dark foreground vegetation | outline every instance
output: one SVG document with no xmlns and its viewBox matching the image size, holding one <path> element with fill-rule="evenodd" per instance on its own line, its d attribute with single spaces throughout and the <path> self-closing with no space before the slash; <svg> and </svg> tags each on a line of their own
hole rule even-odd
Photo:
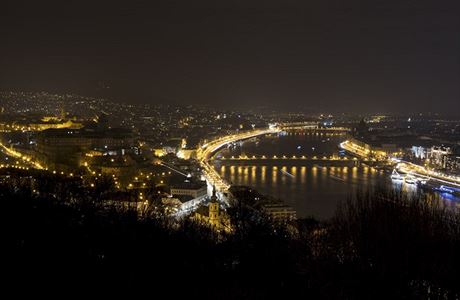
<svg viewBox="0 0 460 300">
<path fill-rule="evenodd" d="M 337 299 L 443 299 L 458 298 L 460 291 L 460 220 L 456 215 L 422 199 L 406 199 L 398 195 L 380 192 L 361 195 L 343 203 L 334 218 L 327 222 L 319 222 L 312 219 L 299 221 L 295 226 L 278 226 L 242 205 L 229 211 L 236 229 L 233 235 L 218 236 L 211 230 L 187 220 L 174 222 L 152 212 L 141 218 L 135 211 L 117 209 L 100 204 L 97 194 L 80 192 L 57 182 L 51 189 L 57 189 L 61 192 L 35 194 L 30 188 L 6 183 L 0 184 L 2 247 L 6 252 L 2 257 L 3 284 L 17 295 L 26 292 L 63 292 L 63 297 L 79 292 L 97 290 L 107 293 L 129 292 L 146 294 L 151 298 L 177 297 L 227 299 L 263 299 L 267 298 L 290 299 Z"/>
</svg>

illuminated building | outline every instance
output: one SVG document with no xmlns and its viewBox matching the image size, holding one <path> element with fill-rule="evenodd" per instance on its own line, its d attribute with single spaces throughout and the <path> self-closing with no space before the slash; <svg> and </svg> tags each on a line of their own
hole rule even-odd
<svg viewBox="0 0 460 300">
<path fill-rule="evenodd" d="M 210 199 L 209 206 L 202 205 L 194 212 L 193 219 L 199 222 L 210 225 L 214 229 L 217 231 L 225 231 L 229 232 L 231 229 L 229 218 L 225 211 L 221 210 L 219 202 L 217 197 L 215 188 L 213 188 L 213 193 Z"/>
<path fill-rule="evenodd" d="M 291 207 L 282 203 L 269 203 L 271 204 L 266 204 L 262 206 L 262 209 L 273 221 L 281 223 L 285 223 L 296 219 L 296 211 Z"/>
<path fill-rule="evenodd" d="M 49 129 L 61 129 L 65 128 L 78 129 L 84 126 L 75 119 L 59 119 L 61 118 L 47 116 L 39 118 L 34 116 L 23 116 L 13 115 L 15 116 L 3 117 L 0 121 L 0 131 L 41 131 Z"/>
<path fill-rule="evenodd" d="M 206 195 L 207 191 L 207 187 L 205 183 L 193 183 L 187 182 L 179 185 L 175 185 L 171 186 L 170 190 L 170 194 L 174 196 L 189 196 L 195 198 Z"/>
<path fill-rule="evenodd" d="M 454 173 L 460 173 L 460 156 L 456 155 L 448 155 L 446 161 L 446 169 Z"/>
<path fill-rule="evenodd" d="M 427 157 L 427 149 L 425 147 L 419 146 L 412 146 L 411 151 L 416 158 L 422 159 L 426 159 Z"/>
<path fill-rule="evenodd" d="M 165 154 L 171 154 L 169 153 L 175 154 L 179 153 L 177 152 L 184 148 L 186 144 L 185 139 L 179 138 L 169 139 L 166 143 L 165 142 L 162 148 Z"/>
<path fill-rule="evenodd" d="M 100 156 L 123 155 L 129 152 L 137 152 L 138 150 L 135 146 L 134 138 L 130 130 L 122 129 L 112 129 L 96 130 L 89 128 L 81 129 L 50 129 L 40 132 L 37 137 L 36 153 L 39 159 L 49 166 L 64 166 L 77 167 L 82 163 L 82 159 L 87 152 L 91 156 L 98 152 Z"/>
<path fill-rule="evenodd" d="M 211 225 L 212 226 L 217 227 L 220 225 L 220 221 L 219 202 L 218 204 L 215 188 L 213 190 L 213 194 L 212 194 L 209 206 L 208 205 L 209 211 L 209 222 Z"/>
<path fill-rule="evenodd" d="M 452 154 L 452 151 L 450 147 L 438 146 L 434 146 L 429 150 L 428 157 L 431 165 L 432 165 L 439 168 L 446 168 L 447 164 L 448 156 Z"/>
</svg>

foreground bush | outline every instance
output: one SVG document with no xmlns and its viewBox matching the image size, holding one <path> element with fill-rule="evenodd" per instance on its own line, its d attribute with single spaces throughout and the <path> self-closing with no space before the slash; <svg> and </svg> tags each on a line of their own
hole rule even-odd
<svg viewBox="0 0 460 300">
<path fill-rule="evenodd" d="M 460 276 L 460 229 L 457 215 L 423 198 L 407 199 L 399 195 L 381 192 L 364 194 L 344 202 L 330 221 L 322 223 L 312 219 L 299 221 L 292 230 L 272 223 L 243 205 L 236 211 L 230 211 L 236 228 L 233 235 L 217 235 L 210 229 L 187 220 L 175 221 L 156 214 L 141 219 L 134 211 L 123 211 L 102 205 L 93 194 L 75 191 L 72 197 L 47 194 L 39 197 L 26 188 L 18 189 L 4 183 L 0 187 L 1 215 L 3 244 L 7 254 L 2 256 L 2 263 L 8 286 L 16 291 L 32 290 L 52 291 L 63 290 L 67 293 L 78 290 L 127 291 L 140 292 L 155 296 L 161 295 L 224 299 L 305 298 L 377 299 L 414 298 L 453 298 L 459 295 L 457 280 Z"/>
</svg>

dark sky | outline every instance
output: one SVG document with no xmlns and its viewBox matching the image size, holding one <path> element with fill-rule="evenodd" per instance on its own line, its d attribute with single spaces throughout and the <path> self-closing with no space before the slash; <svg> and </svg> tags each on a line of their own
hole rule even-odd
<svg viewBox="0 0 460 300">
<path fill-rule="evenodd" d="M 126 1 L 121 4 L 110 1 L 14 1 L 0 2 L 0 90 L 71 92 L 85 95 L 106 96 L 122 101 L 157 103 L 161 102 L 192 103 L 247 107 L 267 104 L 294 110 L 303 109 L 368 112 L 425 111 L 451 112 L 460 110 L 460 0 L 375 1 L 371 0 L 235 1 Z"/>
</svg>

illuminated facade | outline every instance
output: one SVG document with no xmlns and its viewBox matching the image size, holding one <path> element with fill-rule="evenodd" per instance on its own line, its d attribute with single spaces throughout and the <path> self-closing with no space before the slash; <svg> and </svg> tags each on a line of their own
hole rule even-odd
<svg viewBox="0 0 460 300">
<path fill-rule="evenodd" d="M 214 189 L 208 206 L 203 205 L 198 208 L 194 213 L 192 218 L 201 223 L 206 224 L 217 231 L 223 231 L 230 232 L 231 230 L 230 221 L 228 216 L 223 209 L 221 211 L 220 205 L 217 198 L 215 188 Z"/>
<path fill-rule="evenodd" d="M 178 196 L 189 196 L 195 198 L 206 195 L 207 191 L 207 187 L 205 183 L 200 184 L 198 183 L 184 183 L 180 185 L 175 185 L 171 186 L 170 193 L 171 195 Z"/>
<path fill-rule="evenodd" d="M 426 159 L 427 157 L 427 149 L 425 147 L 419 146 L 412 146 L 411 151 L 414 156 L 419 159 Z"/>
<path fill-rule="evenodd" d="M 452 151 L 450 147 L 438 146 L 432 146 L 428 153 L 428 157 L 430 164 L 436 167 L 444 169 L 447 167 L 448 156 L 452 154 Z"/>
<path fill-rule="evenodd" d="M 454 155 L 450 155 L 447 157 L 446 164 L 446 169 L 454 173 L 459 174 L 460 174 L 460 156 Z"/>
<path fill-rule="evenodd" d="M 82 129 L 50 129 L 43 131 L 38 135 L 37 140 L 36 153 L 40 160 L 49 166 L 55 166 L 62 165 L 74 167 L 81 165 L 82 159 L 88 153 L 92 156 L 95 151 L 105 155 L 122 155 L 135 149 L 135 142 L 131 132 L 129 130 L 119 129 L 94 130 L 84 128 Z"/>
<path fill-rule="evenodd" d="M 295 220 L 296 218 L 296 211 L 291 207 L 287 205 L 280 203 L 275 203 L 273 204 L 267 204 L 262 207 L 263 211 L 274 221 L 278 223 L 284 223 Z"/>
</svg>

